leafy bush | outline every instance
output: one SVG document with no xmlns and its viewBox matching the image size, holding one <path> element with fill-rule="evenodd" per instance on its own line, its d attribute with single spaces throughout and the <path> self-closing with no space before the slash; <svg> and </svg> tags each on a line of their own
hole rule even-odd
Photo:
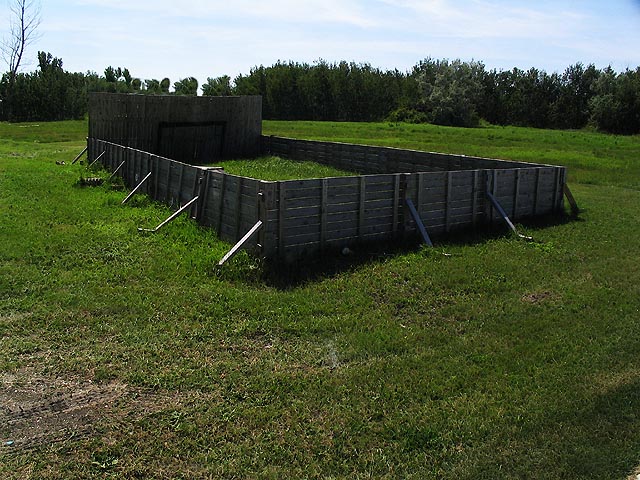
<svg viewBox="0 0 640 480">
<path fill-rule="evenodd" d="M 427 115 L 423 112 L 410 108 L 405 107 L 401 107 L 391 112 L 387 118 L 387 121 L 394 122 L 401 122 L 418 124 L 421 123 L 428 123 L 429 119 Z"/>
</svg>

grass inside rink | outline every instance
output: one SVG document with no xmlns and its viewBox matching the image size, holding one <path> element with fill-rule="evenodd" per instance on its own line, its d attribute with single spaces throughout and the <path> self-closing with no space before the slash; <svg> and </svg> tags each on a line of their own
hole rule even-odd
<svg viewBox="0 0 640 480">
<path fill-rule="evenodd" d="M 0 124 L 0 476 L 4 478 L 414 478 L 419 479 L 572 478 L 627 478 L 640 466 L 640 223 L 638 219 L 640 138 L 498 127 L 463 129 L 408 125 L 264 122 L 266 134 L 388 145 L 569 165 L 571 188 L 583 211 L 579 220 L 520 226 L 536 242 L 523 242 L 506 234 L 437 241 L 435 249 L 382 249 L 345 258 L 326 258 L 303 265 L 304 274 L 269 272 L 258 261 L 243 253 L 220 270 L 214 266 L 230 247 L 182 216 L 155 235 L 140 235 L 136 227 L 154 227 L 171 212 L 141 195 L 121 207 L 124 191 L 77 186 L 80 177 L 108 174 L 69 163 L 83 149 L 87 122 L 60 122 L 36 126 Z"/>
<path fill-rule="evenodd" d="M 229 160 L 216 163 L 217 166 L 222 166 L 227 173 L 235 175 L 270 181 L 336 177 L 343 176 L 356 175 L 356 173 L 342 170 L 329 166 L 310 161 L 297 161 L 274 156 L 267 156 L 254 159 L 234 160 Z"/>
</svg>

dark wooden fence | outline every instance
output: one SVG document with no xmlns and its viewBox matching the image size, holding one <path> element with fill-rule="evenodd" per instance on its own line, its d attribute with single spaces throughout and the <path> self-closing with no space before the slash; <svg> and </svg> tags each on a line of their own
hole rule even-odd
<svg viewBox="0 0 640 480">
<path fill-rule="evenodd" d="M 388 240 L 415 233 L 416 226 L 408 211 L 407 198 L 413 202 L 423 223 L 430 235 L 438 235 L 461 229 L 503 221 L 488 199 L 486 193 L 492 194 L 512 220 L 557 213 L 563 209 L 563 188 L 567 170 L 563 167 L 391 148 L 262 136 L 263 153 L 298 160 L 309 160 L 364 174 L 360 176 L 283 182 L 277 182 L 274 204 L 268 208 L 268 246 L 273 252 L 292 258 L 327 247 L 339 247 L 367 241 Z"/>
<path fill-rule="evenodd" d="M 199 195 L 190 213 L 201 224 L 214 227 L 221 238 L 236 243 L 259 219 L 264 225 L 251 244 L 265 257 L 292 260 L 324 250 L 368 242 L 392 240 L 415 234 L 417 226 L 408 211 L 407 200 L 412 201 L 429 234 L 436 235 L 502 220 L 487 198 L 487 191 L 494 196 L 512 220 L 555 213 L 562 210 L 566 169 L 561 167 L 377 147 L 262 137 L 263 152 L 296 159 L 311 160 L 366 174 L 361 176 L 272 182 L 230 175 L 222 171 L 196 167 L 134 149 L 95 139 L 89 138 L 89 158 L 94 159 L 104 152 L 101 162 L 112 171 L 125 162 L 120 172 L 131 189 L 152 171 L 144 191 L 153 198 L 176 208 Z"/>
<path fill-rule="evenodd" d="M 96 139 L 89 138 L 88 143 L 88 159 L 95 159 L 104 153 L 100 160 L 108 170 L 114 171 L 124 163 L 118 172 L 127 187 L 134 188 L 151 172 L 150 178 L 139 188 L 141 192 L 176 209 L 198 196 L 198 201 L 193 204 L 190 213 L 201 225 L 214 227 L 222 239 L 234 243 L 255 224 L 258 218 L 259 196 L 261 181 L 249 178 L 230 175 L 219 170 L 190 165 L 135 149 Z"/>
<path fill-rule="evenodd" d="M 361 174 L 405 173 L 462 170 L 520 168 L 530 167 L 538 165 L 528 163 L 451 154 L 436 153 L 394 148 L 320 141 L 302 140 L 271 136 L 261 136 L 261 143 L 262 152 L 296 160 L 308 160 L 330 165 L 344 170 L 357 172 Z"/>
</svg>

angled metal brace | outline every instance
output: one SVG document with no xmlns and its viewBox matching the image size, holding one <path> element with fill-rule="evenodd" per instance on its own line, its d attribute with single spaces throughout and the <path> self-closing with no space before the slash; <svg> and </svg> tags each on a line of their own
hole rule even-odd
<svg viewBox="0 0 640 480">
<path fill-rule="evenodd" d="M 121 168 L 125 165 L 126 161 L 125 159 L 112 173 L 109 178 L 109 180 L 113 179 L 113 178 Z"/>
<path fill-rule="evenodd" d="M 92 162 L 86 167 L 89 168 L 90 168 L 104 156 L 106 152 L 106 150 L 105 150 Z"/>
<path fill-rule="evenodd" d="M 156 227 L 152 229 L 138 228 L 138 231 L 142 232 L 155 233 L 164 226 L 172 221 L 182 213 L 188 209 L 195 202 L 199 199 L 199 196 L 196 196 L 188 202 Z"/>
<path fill-rule="evenodd" d="M 406 198 L 406 203 L 409 208 L 412 217 L 416 224 L 425 244 L 433 248 L 433 244 L 423 223 L 411 199 Z"/>
<path fill-rule="evenodd" d="M 241 240 L 237 242 L 227 254 L 219 261 L 218 266 L 220 266 L 235 256 L 239 252 L 246 242 L 250 240 L 263 226 L 263 222 L 259 220 L 244 236 L 243 236 Z"/>
<path fill-rule="evenodd" d="M 575 199 L 572 194 L 567 184 L 565 182 L 563 185 L 563 192 L 568 201 L 570 205 L 571 211 L 574 216 L 577 216 L 580 212 L 580 210 Z"/>
<path fill-rule="evenodd" d="M 73 164 L 74 164 L 87 152 L 88 148 L 89 147 L 85 147 L 75 158 L 72 163 Z"/>
<path fill-rule="evenodd" d="M 514 225 L 511 221 L 506 213 L 495 197 L 487 190 L 486 195 L 491 202 L 493 206 L 498 212 L 510 229 L 519 237 L 523 239 L 531 241 L 534 238 L 519 233 Z"/>
<path fill-rule="evenodd" d="M 149 178 L 152 174 L 152 172 L 149 172 L 137 186 L 129 193 L 121 203 L 122 205 L 126 204 L 141 187 Z"/>
</svg>

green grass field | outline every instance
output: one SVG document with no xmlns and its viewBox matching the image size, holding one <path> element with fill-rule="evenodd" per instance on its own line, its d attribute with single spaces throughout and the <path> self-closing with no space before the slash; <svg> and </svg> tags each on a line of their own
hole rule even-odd
<svg viewBox="0 0 640 480">
<path fill-rule="evenodd" d="M 270 181 L 333 177 L 355 175 L 357 173 L 344 171 L 330 166 L 324 165 L 309 161 L 296 161 L 273 156 L 267 156 L 254 159 L 226 160 L 215 164 L 223 167 L 225 171 L 230 174 Z"/>
<path fill-rule="evenodd" d="M 579 220 L 521 227 L 537 241 L 528 243 L 505 234 L 439 241 L 434 250 L 414 248 L 357 252 L 353 257 L 308 262 L 297 272 L 268 272 L 260 262 L 242 253 L 221 270 L 214 266 L 230 246 L 182 216 L 155 236 L 139 235 L 137 228 L 157 225 L 170 211 L 139 196 L 129 206 L 119 206 L 126 192 L 77 186 L 85 166 L 68 164 L 83 147 L 86 122 L 0 125 L 0 477 L 12 479 L 125 478 L 215 478 L 626 479 L 640 464 L 640 221 L 640 138 L 500 127 L 461 129 L 411 125 L 265 122 L 264 133 L 396 146 L 568 165 L 572 190 L 583 210 Z"/>
</svg>

